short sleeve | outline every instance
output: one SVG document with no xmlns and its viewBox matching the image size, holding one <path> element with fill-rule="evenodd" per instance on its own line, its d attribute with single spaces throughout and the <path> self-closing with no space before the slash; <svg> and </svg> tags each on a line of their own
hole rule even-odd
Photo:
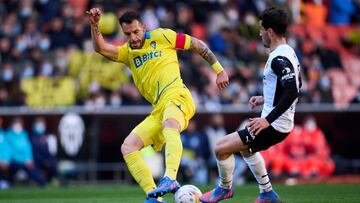
<svg viewBox="0 0 360 203">
<path fill-rule="evenodd" d="M 120 46 L 118 46 L 118 56 L 117 61 L 120 62 L 127 64 L 128 64 L 128 54 L 129 56 L 128 49 L 128 43 L 126 43 Z"/>
<path fill-rule="evenodd" d="M 293 65 L 288 58 L 287 58 L 283 56 L 277 56 L 272 60 L 271 67 L 273 71 L 277 76 L 282 86 L 282 87 L 286 88 L 297 89 L 295 76 L 296 78 L 295 71 Z"/>
<path fill-rule="evenodd" d="M 190 48 L 190 44 L 191 38 L 189 35 L 181 33 L 177 33 L 174 31 L 170 29 L 164 29 L 163 31 L 163 35 L 167 41 L 171 44 L 173 48 L 177 49 L 181 49 L 186 50 Z"/>
</svg>

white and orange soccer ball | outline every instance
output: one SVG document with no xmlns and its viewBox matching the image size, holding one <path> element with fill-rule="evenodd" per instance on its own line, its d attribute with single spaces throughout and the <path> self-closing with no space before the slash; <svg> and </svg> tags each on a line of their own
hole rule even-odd
<svg viewBox="0 0 360 203">
<path fill-rule="evenodd" d="M 200 189 L 193 185 L 185 185 L 181 187 L 180 187 L 178 191 L 174 194 L 174 203 L 198 203 L 200 202 L 199 199 L 202 194 L 202 193 L 200 190 Z"/>
</svg>

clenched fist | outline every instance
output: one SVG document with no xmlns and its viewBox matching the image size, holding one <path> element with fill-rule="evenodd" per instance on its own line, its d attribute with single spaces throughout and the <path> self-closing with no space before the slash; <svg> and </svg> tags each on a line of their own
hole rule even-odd
<svg viewBox="0 0 360 203">
<path fill-rule="evenodd" d="M 101 16 L 101 12 L 99 8 L 94 8 L 90 9 L 90 11 L 86 11 L 86 14 L 88 14 L 89 20 L 92 26 L 93 25 L 97 25 L 99 21 Z"/>
</svg>

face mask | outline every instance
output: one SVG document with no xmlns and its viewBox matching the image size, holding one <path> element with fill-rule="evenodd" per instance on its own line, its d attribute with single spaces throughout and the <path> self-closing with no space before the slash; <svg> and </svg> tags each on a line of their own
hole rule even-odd
<svg viewBox="0 0 360 203">
<path fill-rule="evenodd" d="M 88 87 L 90 92 L 93 93 L 98 92 L 100 89 L 100 85 L 96 82 L 94 81 L 90 83 Z"/>
<path fill-rule="evenodd" d="M 119 97 L 115 96 L 113 97 L 112 97 L 110 102 L 111 104 L 111 106 L 120 106 L 121 104 L 121 99 Z"/>
<path fill-rule="evenodd" d="M 42 74 L 49 76 L 51 75 L 53 71 L 53 67 L 52 64 L 48 63 L 44 63 L 46 64 L 43 64 L 42 69 Z"/>
<path fill-rule="evenodd" d="M 22 17 L 26 17 L 30 16 L 30 15 L 32 11 L 31 7 L 27 7 L 25 8 L 20 11 L 20 14 Z"/>
<path fill-rule="evenodd" d="M 23 52 L 27 47 L 27 45 L 25 41 L 23 40 L 19 40 L 16 44 L 16 48 L 18 51 Z"/>
<path fill-rule="evenodd" d="M 62 70 L 64 71 L 67 67 L 68 63 L 68 61 L 66 57 L 57 57 L 56 62 L 55 60 L 56 66 L 57 66 Z"/>
<path fill-rule="evenodd" d="M 245 24 L 250 25 L 252 25 L 256 23 L 256 19 L 254 15 L 250 14 L 246 15 L 244 20 Z"/>
<path fill-rule="evenodd" d="M 45 125 L 42 123 L 36 123 L 34 127 L 34 129 L 38 135 L 43 134 L 45 131 Z"/>
<path fill-rule="evenodd" d="M 329 78 L 325 76 L 326 77 L 322 77 L 319 82 L 320 82 L 320 87 L 324 90 L 326 90 L 330 88 L 330 80 Z"/>
<path fill-rule="evenodd" d="M 19 123 L 15 123 L 14 125 L 13 123 L 12 129 L 13 127 L 13 131 L 17 134 L 21 133 L 23 129 L 22 125 Z"/>
<path fill-rule="evenodd" d="M 91 40 L 86 40 L 86 42 L 85 40 L 83 44 L 84 50 L 84 51 L 89 53 L 93 52 L 94 48 L 93 49 L 93 44 Z"/>
<path fill-rule="evenodd" d="M 306 120 L 305 126 L 306 130 L 311 132 L 316 129 L 316 123 L 312 120 L 308 120 L 307 122 Z"/>
<path fill-rule="evenodd" d="M 7 81 L 11 81 L 13 78 L 13 71 L 10 69 L 6 69 L 5 71 L 4 69 L 3 76 L 3 80 L 9 82 Z"/>
<path fill-rule="evenodd" d="M 227 14 L 230 20 L 235 21 L 239 20 L 238 19 L 238 15 L 239 17 L 237 10 L 235 9 L 229 9 L 227 12 Z"/>
<path fill-rule="evenodd" d="M 47 38 L 43 38 L 39 43 L 39 48 L 43 51 L 45 51 L 49 49 L 50 47 L 50 42 Z"/>
<path fill-rule="evenodd" d="M 25 78 L 32 77 L 34 75 L 34 71 L 32 67 L 31 66 L 27 66 L 24 70 L 22 74 L 22 77 Z"/>
</svg>

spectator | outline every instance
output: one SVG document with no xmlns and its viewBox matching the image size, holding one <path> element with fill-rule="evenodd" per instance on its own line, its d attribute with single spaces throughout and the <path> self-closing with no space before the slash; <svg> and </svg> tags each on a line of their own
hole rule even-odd
<svg viewBox="0 0 360 203">
<path fill-rule="evenodd" d="M 231 36 L 231 30 L 227 27 L 222 27 L 220 30 L 220 32 L 216 32 L 213 36 L 211 36 L 209 43 L 210 41 L 210 47 L 214 52 L 223 56 L 227 54 L 225 53 L 230 49 L 228 49 L 231 42 L 229 39 Z"/>
<path fill-rule="evenodd" d="M 4 132 L 2 127 L 3 121 L 4 120 L 0 117 L 0 161 L 0 190 L 9 188 L 8 175 L 9 166 L 11 158 L 9 143 L 7 141 L 5 136 L 5 132 Z"/>
<path fill-rule="evenodd" d="M 210 117 L 210 121 L 206 127 L 205 125 L 205 133 L 209 142 L 210 151 L 209 164 L 212 171 L 210 172 L 215 172 L 215 176 L 217 174 L 217 170 L 216 159 L 214 152 L 215 147 L 218 140 L 220 138 L 226 135 L 226 131 L 224 127 L 224 119 L 223 115 L 219 114 L 215 114 Z"/>
<path fill-rule="evenodd" d="M 181 133 L 181 138 L 183 145 L 183 149 L 184 149 L 180 165 L 180 169 L 182 173 L 185 182 L 188 182 L 200 184 L 208 184 L 208 171 L 206 161 L 210 152 L 207 138 L 202 132 L 197 129 L 197 124 L 195 120 L 190 120 L 187 130 Z"/>
<path fill-rule="evenodd" d="M 217 140 L 227 134 L 225 128 L 224 123 L 224 119 L 223 115 L 219 114 L 215 114 L 211 116 L 209 124 L 205 127 L 205 133 L 209 142 L 210 151 L 211 151 L 208 163 L 210 170 L 209 174 L 210 176 L 210 180 L 211 182 L 215 181 L 213 180 L 214 174 L 216 177 L 217 171 L 217 166 L 215 154 L 214 153 Z M 244 163 L 240 156 L 235 156 L 235 160 L 234 177 L 234 184 L 237 185 L 243 184 L 245 180 L 243 176 L 244 171 L 248 168 L 247 167 Z M 241 124 L 240 128 L 244 127 L 244 124 Z"/>
<path fill-rule="evenodd" d="M 332 175 L 335 169 L 334 163 L 330 156 L 330 149 L 327 143 L 324 135 L 321 129 L 317 125 L 314 117 L 309 116 L 304 119 L 302 127 L 296 127 L 292 132 L 288 139 L 287 138 L 282 146 L 285 154 L 287 158 L 283 162 L 285 170 L 290 176 L 304 178 L 319 177 L 324 178 Z"/>
<path fill-rule="evenodd" d="M 10 176 L 10 182 L 14 182 L 13 178 L 17 171 L 21 169 L 25 171 L 29 177 L 35 181 L 39 186 L 45 186 L 45 181 L 34 163 L 31 144 L 29 140 L 28 135 L 23 126 L 23 121 L 20 117 L 16 117 L 12 122 L 11 127 L 7 130 L 6 137 L 8 142 L 11 147 L 11 153 Z"/>
<path fill-rule="evenodd" d="M 339 25 L 348 25 L 351 21 L 351 16 L 356 12 L 354 2 L 353 4 L 352 0 L 331 0 L 330 9 L 330 21 L 332 24 Z"/>
<path fill-rule="evenodd" d="M 324 71 L 332 67 L 342 67 L 344 55 L 357 49 L 349 47 L 348 37 L 353 31 L 354 27 L 330 26 L 326 20 L 335 25 L 345 25 L 359 22 L 359 1 L 345 0 L 257 0 L 255 1 L 183 1 L 172 4 L 161 2 L 155 3 L 138 4 L 134 1 L 124 2 L 103 2 L 101 9 L 108 14 L 100 31 L 106 34 L 106 40 L 117 45 L 124 43 L 124 36 L 114 25 L 117 16 L 124 12 L 125 8 L 130 8 L 142 11 L 144 19 L 151 22 L 148 27 L 154 28 L 160 25 L 181 32 L 189 32 L 208 42 L 219 55 L 221 61 L 232 79 L 240 77 L 240 83 L 233 85 L 231 91 L 235 99 L 229 98 L 229 94 L 220 94 L 207 84 L 213 79 L 207 73 L 208 66 L 203 67 L 201 57 L 185 53 L 179 54 L 179 61 L 182 67 L 197 67 L 195 68 L 185 68 L 181 70 L 185 80 L 199 96 L 197 106 L 204 106 L 208 109 L 213 110 L 219 109 L 224 104 L 241 105 L 246 98 L 251 95 L 250 86 L 259 86 L 262 79 L 262 60 L 266 52 L 260 42 L 258 35 L 257 14 L 270 4 L 286 7 L 292 11 L 294 24 L 289 27 L 296 27 L 289 30 L 289 43 L 298 45 L 296 51 L 301 60 L 301 66 L 305 69 L 307 58 L 311 58 L 315 52 L 320 58 L 320 65 Z M 0 7 L 0 80 L 0 105 L 7 106 L 18 106 L 30 101 L 31 96 L 28 92 L 26 100 L 20 95 L 18 90 L 24 79 L 37 79 L 37 76 L 45 76 L 54 81 L 59 77 L 69 77 L 81 87 L 76 90 L 77 99 L 72 104 L 88 104 L 94 100 L 94 94 L 88 94 L 84 88 L 95 77 L 105 73 L 101 65 L 87 63 L 93 55 L 86 53 L 93 50 L 89 28 L 84 19 L 84 10 L 88 7 L 92 7 L 99 2 L 83 0 L 59 1 L 41 1 L 28 0 L 24 1 L 3 1 Z M 99 97 L 99 104 L 103 105 L 102 99 L 108 100 L 115 89 L 120 89 L 119 93 L 122 100 L 121 105 L 143 105 L 147 104 L 133 87 L 133 82 L 126 81 L 117 87 L 108 87 L 105 83 L 116 83 L 119 77 L 101 82 L 100 87 L 103 95 Z M 328 90 L 324 92 L 319 87 L 315 87 L 316 81 L 311 81 L 310 87 L 301 89 L 308 99 L 301 98 L 301 102 L 308 103 L 322 103 L 331 102 L 333 97 Z M 80 60 L 77 64 L 68 63 L 66 57 L 73 50 L 77 50 Z M 119 75 L 131 76 L 125 69 L 119 69 Z M 327 75 L 319 72 L 317 80 L 321 81 Z M 300 24 L 300 9 L 306 20 Z M 313 29 L 307 25 L 323 26 L 320 30 Z M 29 61 L 31 65 L 24 66 L 23 61 Z M 98 67 L 86 72 L 92 66 Z M 302 82 L 307 83 L 306 76 Z M 1 89 L 5 83 L 5 90 Z M 108 62 L 104 60 L 102 64 Z"/>
<path fill-rule="evenodd" d="M 43 171 L 46 175 L 46 181 L 49 182 L 54 178 L 57 178 L 57 161 L 55 155 L 50 152 L 49 147 L 48 139 L 50 135 L 47 134 L 46 127 L 46 122 L 44 118 L 42 117 L 37 117 L 34 122 L 32 127 L 31 134 L 30 138 L 33 149 L 34 160 L 36 168 L 38 168 Z"/>
<path fill-rule="evenodd" d="M 305 1 L 304 5 L 303 6 L 304 19 L 304 23 L 315 26 L 319 27 L 323 27 L 326 25 L 327 9 L 323 2 L 323 0 L 311 0 L 309 1 Z"/>
</svg>

